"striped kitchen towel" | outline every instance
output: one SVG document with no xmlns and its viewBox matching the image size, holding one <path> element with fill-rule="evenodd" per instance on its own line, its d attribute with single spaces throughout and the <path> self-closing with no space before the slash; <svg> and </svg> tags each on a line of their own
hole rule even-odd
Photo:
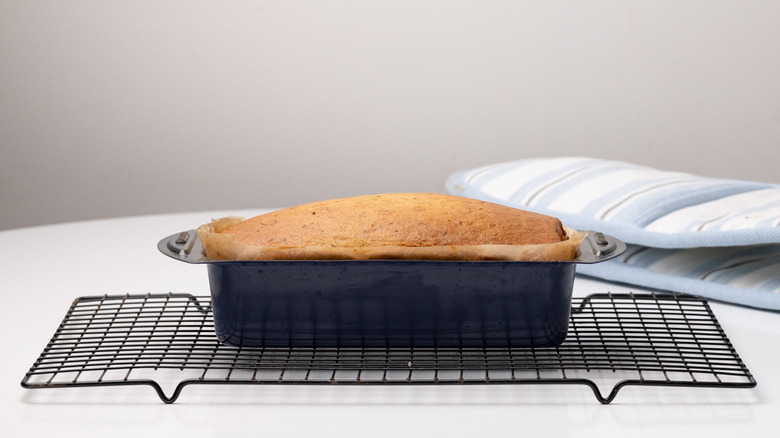
<svg viewBox="0 0 780 438">
<path fill-rule="evenodd" d="M 450 176 L 446 184 L 447 190 L 454 194 L 500 203 L 555 216 L 568 225 L 579 229 L 600 231 L 614 236 L 629 244 L 628 250 L 621 256 L 609 262 L 578 267 L 578 272 L 606 279 L 673 291 L 697 294 L 709 298 L 761 308 L 780 310 L 780 185 L 710 178 L 683 173 L 663 171 L 628 163 L 579 157 L 529 159 L 498 164 L 458 172 Z"/>
</svg>

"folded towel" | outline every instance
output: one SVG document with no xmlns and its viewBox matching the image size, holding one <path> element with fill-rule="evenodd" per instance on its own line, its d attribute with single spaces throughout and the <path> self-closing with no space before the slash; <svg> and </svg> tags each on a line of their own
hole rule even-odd
<svg viewBox="0 0 780 438">
<path fill-rule="evenodd" d="M 579 267 L 577 272 L 606 279 L 666 290 L 694 294 L 714 299 L 762 308 L 780 310 L 780 186 L 774 184 L 700 177 L 695 175 L 663 171 L 627 163 L 578 157 L 532 159 L 503 163 L 457 172 L 447 180 L 446 187 L 451 193 L 504 204 L 555 216 L 571 227 L 601 231 L 614 236 L 630 244 L 626 253 L 610 262 Z"/>
<path fill-rule="evenodd" d="M 667 249 L 630 245 L 625 253 L 613 260 L 599 264 L 578 266 L 578 273 L 613 281 L 637 285 L 649 288 L 692 294 L 716 300 L 765 309 L 780 310 L 780 245 L 768 245 L 688 249 Z"/>
</svg>

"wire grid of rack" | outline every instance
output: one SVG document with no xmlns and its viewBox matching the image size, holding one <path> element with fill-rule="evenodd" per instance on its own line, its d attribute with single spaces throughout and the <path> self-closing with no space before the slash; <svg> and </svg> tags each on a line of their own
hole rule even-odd
<svg viewBox="0 0 780 438">
<path fill-rule="evenodd" d="M 600 403 L 610 403 L 621 388 L 630 385 L 724 387 L 751 388 L 757 384 L 715 318 L 707 302 L 701 298 L 675 294 L 616 294 L 604 293 L 573 300 L 568 337 L 558 348 L 239 348 L 225 346 L 216 339 L 209 298 L 184 294 L 136 295 L 84 297 L 75 300 L 55 334 L 21 382 L 24 388 L 45 388 L 89 386 L 150 385 L 165 403 L 174 403 L 185 386 L 196 384 L 373 384 L 377 385 L 456 384 L 579 384 L 589 386 Z M 160 383 L 174 383 L 173 393 L 167 396 Z M 612 389 L 604 396 L 599 388 L 606 382 Z"/>
</svg>

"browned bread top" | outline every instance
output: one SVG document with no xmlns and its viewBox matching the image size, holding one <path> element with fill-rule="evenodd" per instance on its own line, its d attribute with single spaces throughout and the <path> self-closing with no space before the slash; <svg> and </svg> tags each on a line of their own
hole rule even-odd
<svg viewBox="0 0 780 438">
<path fill-rule="evenodd" d="M 203 226 L 198 230 L 209 257 L 224 259 L 278 259 L 377 258 L 506 259 L 505 255 L 494 255 L 496 247 L 556 244 L 570 239 L 559 220 L 552 217 L 474 199 L 430 193 L 397 193 L 362 196 L 321 201 L 284 209 L 247 219 L 225 218 Z M 567 249 L 567 255 L 558 257 L 572 258 L 575 250 Z"/>
<path fill-rule="evenodd" d="M 453 246 L 495 244 L 506 245 L 534 244 L 560 242 L 566 238 L 561 222 L 556 218 L 473 199 L 437 194 L 413 193 L 400 193 L 361 196 L 317 202 L 276 211 L 240 222 L 227 228 L 225 232 L 235 235 L 235 241 L 251 245 L 368 247 L 381 246 Z"/>
</svg>

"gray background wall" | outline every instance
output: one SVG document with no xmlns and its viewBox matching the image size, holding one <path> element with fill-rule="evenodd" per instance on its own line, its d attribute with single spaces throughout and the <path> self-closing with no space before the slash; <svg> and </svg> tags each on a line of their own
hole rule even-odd
<svg viewBox="0 0 780 438">
<path fill-rule="evenodd" d="M 780 182 L 776 169 L 780 160 L 780 2 L 772 1 L 443 1 L 208 1 L 162 0 L 136 1 L 85 0 L 69 1 L 0 0 L 0 229 L 94 218 L 198 210 L 280 207 L 325 198 L 391 191 L 443 191 L 443 181 L 453 171 L 494 162 L 539 156 L 589 155 L 714 176 Z"/>
</svg>

